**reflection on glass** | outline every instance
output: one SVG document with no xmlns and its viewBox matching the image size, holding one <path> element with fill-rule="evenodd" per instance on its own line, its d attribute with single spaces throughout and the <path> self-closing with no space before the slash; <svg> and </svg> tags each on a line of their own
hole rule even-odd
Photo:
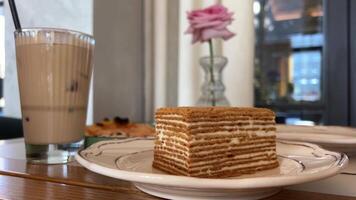
<svg viewBox="0 0 356 200">
<path fill-rule="evenodd" d="M 305 120 L 307 124 L 314 123 L 322 123 L 323 115 L 322 109 L 323 105 L 322 54 L 324 39 L 324 35 L 322 31 L 322 19 L 323 13 L 322 4 L 322 0 L 255 0 L 253 6 L 255 17 L 254 21 L 256 37 L 255 60 L 255 102 L 256 106 L 267 107 L 274 109 L 280 117 L 285 117 L 283 122 L 290 121 L 301 124 L 290 119 Z"/>
<path fill-rule="evenodd" d="M 290 83 L 293 84 L 294 88 L 292 96 L 294 101 L 319 101 L 321 98 L 321 52 L 317 51 L 309 51 L 307 52 L 297 52 L 292 54 L 292 62 L 289 67 L 293 69 L 290 75 L 291 78 Z"/>
</svg>

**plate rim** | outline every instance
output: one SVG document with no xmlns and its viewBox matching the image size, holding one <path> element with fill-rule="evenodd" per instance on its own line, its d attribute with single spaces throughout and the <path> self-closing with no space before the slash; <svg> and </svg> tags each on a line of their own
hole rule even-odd
<svg viewBox="0 0 356 200">
<path fill-rule="evenodd" d="M 277 140 L 283 142 L 302 145 L 306 145 L 311 147 L 315 150 L 313 151 L 320 150 L 331 153 L 338 154 L 340 159 L 334 161 L 334 166 L 317 173 L 311 174 L 306 174 L 277 177 L 270 176 L 262 177 L 251 177 L 239 179 L 200 178 L 165 174 L 155 174 L 149 173 L 128 171 L 106 167 L 99 164 L 93 163 L 83 158 L 80 154 L 84 149 L 78 151 L 74 158 L 84 167 L 93 172 L 110 177 L 127 181 L 148 184 L 163 185 L 168 186 L 188 188 L 205 189 L 245 189 L 258 188 L 281 187 L 309 182 L 330 177 L 337 174 L 348 165 L 349 159 L 345 153 L 330 151 L 326 150 L 315 144 L 304 142 L 299 142 L 284 140 Z M 109 141 L 103 141 L 99 143 L 104 143 Z"/>
<path fill-rule="evenodd" d="M 323 138 L 312 138 L 302 137 L 298 138 L 294 137 L 295 135 L 300 134 L 300 135 L 307 134 L 312 134 L 323 135 L 323 133 L 319 133 L 305 132 L 301 133 L 293 132 L 287 132 L 279 131 L 281 132 L 277 132 L 276 135 L 277 139 L 279 139 L 291 141 L 297 141 L 309 143 L 327 144 L 330 145 L 343 145 L 356 146 L 356 137 L 355 137 L 351 139 L 332 139 L 334 140 Z M 340 135 L 342 134 L 331 134 L 329 133 L 325 135 Z M 347 136 L 351 137 L 353 136 L 347 135 L 342 135 L 343 136 Z"/>
</svg>

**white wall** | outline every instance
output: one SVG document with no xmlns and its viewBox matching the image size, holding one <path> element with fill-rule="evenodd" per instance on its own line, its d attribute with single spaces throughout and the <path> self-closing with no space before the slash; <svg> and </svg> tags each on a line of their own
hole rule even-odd
<svg viewBox="0 0 356 200">
<path fill-rule="evenodd" d="M 253 0 L 222 0 L 223 4 L 234 12 L 234 16 L 235 20 L 230 27 L 230 30 L 236 33 L 236 36 L 228 41 L 222 43 L 222 55 L 226 56 L 229 60 L 229 62 L 224 73 L 224 82 L 226 86 L 226 95 L 232 106 L 254 106 L 254 90 L 253 86 L 254 80 L 254 47 L 255 41 L 254 37 L 253 12 Z"/>
<path fill-rule="evenodd" d="M 132 121 L 140 122 L 144 121 L 144 114 L 145 110 L 144 105 L 145 100 L 144 93 L 144 55 L 143 0 L 106 0 L 100 1 L 98 0 L 94 2 L 94 35 L 96 39 L 94 76 L 94 121 L 100 121 L 106 117 L 111 118 L 116 116 L 127 117 Z"/>
<path fill-rule="evenodd" d="M 30 0 L 32 1 L 24 0 L 16 0 L 16 3 L 22 27 L 49 27 L 66 28 L 81 31 L 87 33 L 92 34 L 93 30 L 93 0 Z M 15 48 L 13 35 L 14 27 L 12 20 L 11 13 L 8 5 L 8 1 L 4 1 L 5 13 L 5 71 L 4 92 L 5 102 L 4 115 L 14 117 L 21 117 L 19 94 L 15 56 Z M 92 116 L 92 109 L 88 114 L 89 118 Z M 90 104 L 88 107 L 91 108 Z"/>
</svg>

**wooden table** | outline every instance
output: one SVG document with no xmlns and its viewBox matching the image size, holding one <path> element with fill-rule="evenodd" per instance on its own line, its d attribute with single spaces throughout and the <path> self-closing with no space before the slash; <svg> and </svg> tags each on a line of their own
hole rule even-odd
<svg viewBox="0 0 356 200">
<path fill-rule="evenodd" d="M 27 164 L 24 159 L 23 139 L 15 139 L 17 140 L 0 141 L 0 199 L 83 199 L 140 199 L 158 199 L 158 198 L 145 194 L 134 187 L 131 183 L 103 176 L 89 171 L 79 165 L 78 163 L 74 162 L 64 165 L 35 165 Z M 275 200 L 282 200 L 286 199 L 293 200 L 343 200 L 356 199 L 355 197 L 300 191 L 285 189 L 279 193 L 266 199 Z"/>
</svg>

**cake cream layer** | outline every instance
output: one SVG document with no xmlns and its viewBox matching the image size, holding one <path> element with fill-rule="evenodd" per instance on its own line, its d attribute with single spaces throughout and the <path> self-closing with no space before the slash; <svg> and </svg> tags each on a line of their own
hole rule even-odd
<svg viewBox="0 0 356 200">
<path fill-rule="evenodd" d="M 261 122 L 254 122 L 253 120 L 239 121 L 231 122 L 233 121 L 214 122 L 216 123 L 210 122 L 200 123 L 189 125 L 185 122 L 180 123 L 176 122 L 172 122 L 168 120 L 157 121 L 156 128 L 159 129 L 163 129 L 172 131 L 177 132 L 185 132 L 189 131 L 190 134 L 195 134 L 212 132 L 223 131 L 231 131 L 229 132 L 236 131 L 274 131 L 276 130 L 275 126 L 275 122 L 272 120 L 267 121 L 263 123 Z"/>
<path fill-rule="evenodd" d="M 204 133 L 198 133 L 193 136 L 190 136 L 183 132 L 176 132 L 174 131 L 161 128 L 156 128 L 156 135 L 158 139 L 162 139 L 164 137 L 169 137 L 174 139 L 178 142 L 190 144 L 190 143 L 197 142 L 202 140 L 219 139 L 224 139 L 235 138 L 240 140 L 238 140 L 232 141 L 237 143 L 241 140 L 257 137 L 265 137 L 274 136 L 276 135 L 274 131 L 245 131 L 247 130 L 241 131 L 242 130 L 236 131 L 221 131 L 219 130 L 214 132 Z"/>
<path fill-rule="evenodd" d="M 198 173 L 191 173 L 181 170 L 177 169 L 174 165 L 168 165 L 164 163 L 160 163 L 158 162 L 153 164 L 154 167 L 162 170 L 163 171 L 173 174 L 180 175 L 197 177 L 212 178 L 221 178 L 238 176 L 246 174 L 251 174 L 255 173 L 259 171 L 271 169 L 278 167 L 278 162 L 264 164 L 264 165 L 253 166 L 249 167 L 236 169 L 220 171 L 219 172 L 211 173 L 210 174 L 206 172 Z"/>
<path fill-rule="evenodd" d="M 167 162 L 174 161 L 175 165 L 179 166 L 183 169 L 190 171 L 198 169 L 213 169 L 217 170 L 221 168 L 221 167 L 228 166 L 234 163 L 254 163 L 255 161 L 259 161 L 263 160 L 272 162 L 276 160 L 276 156 L 266 156 L 265 154 L 258 152 L 254 153 L 250 153 L 250 154 L 255 156 L 254 157 L 243 155 L 236 156 L 232 158 L 227 157 L 223 159 L 219 158 L 220 159 L 207 159 L 204 161 L 197 162 L 193 163 L 188 163 L 183 160 L 164 153 L 159 155 L 155 155 L 155 160 L 163 160 Z M 270 154 L 274 151 L 270 150 Z"/>
<path fill-rule="evenodd" d="M 221 121 L 216 120 L 216 118 L 214 122 L 203 121 L 205 122 L 185 122 L 181 120 L 171 119 L 160 119 L 156 120 L 156 123 L 158 123 L 162 125 L 172 125 L 176 127 L 179 127 L 191 129 L 198 127 L 204 127 L 209 126 L 207 127 L 216 126 L 227 126 L 236 125 L 240 126 L 263 125 L 274 125 L 275 123 L 273 119 L 271 118 L 272 119 L 264 120 L 259 120 L 247 119 L 243 120 L 239 119 L 231 120 L 227 120 L 225 119 Z"/>
<path fill-rule="evenodd" d="M 162 129 L 175 132 L 182 133 L 189 131 L 190 135 L 202 133 L 220 132 L 225 131 L 232 132 L 251 131 L 256 131 L 254 132 L 261 131 L 267 132 L 270 131 L 274 131 L 277 129 L 272 126 L 250 127 L 243 127 L 231 126 L 211 127 L 207 127 L 199 128 L 192 130 L 187 130 L 180 128 L 176 128 L 172 126 L 164 126 L 158 125 L 157 124 L 156 129 Z"/>
<path fill-rule="evenodd" d="M 237 161 L 233 161 L 229 162 L 224 165 L 217 165 L 213 163 L 210 165 L 198 166 L 192 167 L 188 169 L 180 164 L 179 163 L 177 164 L 171 160 L 165 159 L 160 159 L 154 162 L 159 163 L 164 163 L 167 165 L 174 165 L 176 169 L 192 174 L 206 173 L 211 174 L 217 173 L 221 171 L 236 170 L 240 170 L 246 168 L 254 167 L 259 166 L 263 163 L 262 165 L 269 164 L 274 164 L 278 161 L 276 160 L 265 160 L 261 158 L 258 158 L 254 159 L 245 160 Z"/>
<path fill-rule="evenodd" d="M 192 129 L 196 127 L 213 126 L 219 126 L 227 124 L 228 125 L 236 125 L 240 126 L 251 125 L 270 125 L 268 124 L 274 125 L 275 123 L 274 118 L 271 117 L 267 119 L 253 119 L 252 117 L 248 117 L 245 119 L 228 119 L 224 118 L 218 119 L 220 118 L 215 118 L 211 120 L 208 120 L 203 118 L 199 121 L 195 122 L 185 122 L 183 118 L 179 119 L 171 119 L 168 117 L 167 119 L 163 118 L 156 118 L 156 123 L 159 124 L 163 125 L 170 124 L 175 126 L 176 127 L 180 127 L 185 128 Z"/>
<path fill-rule="evenodd" d="M 201 159 L 209 157 L 217 157 L 229 155 L 233 154 L 234 155 L 238 155 L 242 153 L 246 153 L 264 150 L 267 148 L 271 148 L 275 149 L 275 145 L 272 143 L 264 143 L 256 145 L 256 144 L 251 143 L 245 145 L 241 147 L 235 146 L 237 147 L 227 147 L 227 145 L 224 146 L 220 146 L 220 148 L 212 148 L 208 147 L 199 149 L 199 151 L 195 152 L 187 152 L 182 150 L 175 147 L 169 146 L 159 147 L 155 148 L 155 150 L 160 151 L 165 151 L 170 153 L 174 155 L 179 155 L 180 157 L 184 157 L 185 159 L 189 159 L 192 161 L 195 159 Z M 256 148 L 254 149 L 249 149 L 251 148 Z"/>
<path fill-rule="evenodd" d="M 231 129 L 227 128 L 223 129 L 215 129 L 208 132 L 209 131 L 198 132 L 193 135 L 194 134 L 187 134 L 186 131 L 182 130 L 178 130 L 163 128 L 159 126 L 156 126 L 156 134 L 158 138 L 162 137 L 162 135 L 173 136 L 181 138 L 186 141 L 197 140 L 205 138 L 205 139 L 221 137 L 228 137 L 230 138 L 235 136 L 238 135 L 241 137 L 245 137 L 246 135 L 250 135 L 251 137 L 256 136 L 268 136 L 275 135 L 275 131 L 273 127 L 266 127 L 269 129 L 264 130 L 238 129 Z"/>
<path fill-rule="evenodd" d="M 278 167 L 278 161 L 274 160 L 276 161 L 258 161 L 253 163 L 255 164 L 246 163 L 248 164 L 239 164 L 234 166 L 226 167 L 222 168 L 217 171 L 213 171 L 208 169 L 204 170 L 187 171 L 172 163 L 167 162 L 163 161 L 154 161 L 153 166 L 169 173 L 180 175 L 199 177 L 203 177 L 212 178 L 217 177 L 221 178 L 226 177 L 237 176 L 245 174 L 249 174 L 257 172 L 263 170 L 272 169 Z"/>
<path fill-rule="evenodd" d="M 196 160 L 209 158 L 212 157 L 221 157 L 237 155 L 243 154 L 247 154 L 251 152 L 263 152 L 268 149 L 275 150 L 275 143 L 271 140 L 261 140 L 255 142 L 251 141 L 242 145 L 236 145 L 232 146 L 227 143 L 223 143 L 219 145 L 210 145 L 212 146 L 207 145 L 204 147 L 200 147 L 194 150 L 196 151 L 191 151 L 187 150 L 188 148 L 181 146 L 168 144 L 164 145 L 156 145 L 155 150 L 160 153 L 165 152 L 169 153 L 169 154 L 177 156 L 183 159 L 189 160 L 191 162 Z"/>
<path fill-rule="evenodd" d="M 218 143 L 225 142 L 229 142 L 233 145 L 235 144 L 239 144 L 255 140 L 256 139 L 275 139 L 275 132 L 271 131 L 267 132 L 252 132 L 242 131 L 236 132 L 224 131 L 214 132 L 210 133 L 198 134 L 194 136 L 189 136 L 183 133 L 179 133 L 168 130 L 162 130 L 158 129 L 156 132 L 157 141 L 169 140 L 175 143 L 180 144 L 184 146 L 191 147 L 198 145 L 204 145 L 204 143 L 211 141 Z"/>
<path fill-rule="evenodd" d="M 261 141 L 257 143 L 251 142 L 248 144 L 241 146 L 237 146 L 231 147 L 227 143 L 220 146 L 220 150 L 216 148 L 217 146 L 214 147 L 206 146 L 206 148 L 200 148 L 196 153 L 184 151 L 168 145 L 163 147 L 164 146 L 156 146 L 155 149 L 156 154 L 168 159 L 174 160 L 183 164 L 189 165 L 190 167 L 204 163 L 208 160 L 209 162 L 213 162 L 217 159 L 221 162 L 228 160 L 238 159 L 243 158 L 251 158 L 251 156 L 259 155 L 263 156 L 267 159 L 273 158 L 273 155 L 275 155 L 276 150 L 274 142 L 268 141 Z"/>
<path fill-rule="evenodd" d="M 178 143 L 172 138 L 167 138 L 163 137 L 161 140 L 156 142 L 156 147 L 168 147 L 176 149 L 178 151 L 189 151 L 189 153 L 194 153 L 194 155 L 199 155 L 199 151 L 200 152 L 206 148 L 210 148 L 211 150 L 218 151 L 223 148 L 223 151 L 226 146 L 228 146 L 230 150 L 236 147 L 243 148 L 249 148 L 245 146 L 254 145 L 262 145 L 269 144 L 275 146 L 275 142 L 274 141 L 275 137 L 274 136 L 270 136 L 268 137 L 260 137 L 256 138 L 253 140 L 246 140 L 242 142 L 238 142 L 239 140 L 238 138 L 216 139 L 207 141 L 197 142 L 190 144 Z"/>
<path fill-rule="evenodd" d="M 220 167 L 227 163 L 230 163 L 234 161 L 239 162 L 245 161 L 248 162 L 252 161 L 256 159 L 263 160 L 272 160 L 276 159 L 276 155 L 274 154 L 275 150 L 272 148 L 266 148 L 265 147 L 264 152 L 259 151 L 255 151 L 247 152 L 244 154 L 237 155 L 233 156 L 211 156 L 204 159 L 196 160 L 188 160 L 183 157 L 181 157 L 178 155 L 173 155 L 165 151 L 158 151 L 160 154 L 156 156 L 158 158 L 164 160 L 173 160 L 179 164 L 184 168 L 191 169 L 195 167 L 204 167 L 202 166 L 211 167 L 210 165 L 218 166 Z"/>
<path fill-rule="evenodd" d="M 190 160 L 201 159 L 213 156 L 214 157 L 218 157 L 222 156 L 231 155 L 232 154 L 237 155 L 241 153 L 246 153 L 264 150 L 267 148 L 274 148 L 275 150 L 275 145 L 270 143 L 266 143 L 264 144 L 256 145 L 252 144 L 246 145 L 240 148 L 241 147 L 224 148 L 222 145 L 219 149 L 206 148 L 198 149 L 201 151 L 193 152 L 186 152 L 179 149 L 175 147 L 170 146 L 160 147 L 155 148 L 155 150 L 160 151 L 165 151 L 178 155 L 187 159 L 189 158 Z M 252 150 L 248 148 L 256 148 Z"/>
</svg>

